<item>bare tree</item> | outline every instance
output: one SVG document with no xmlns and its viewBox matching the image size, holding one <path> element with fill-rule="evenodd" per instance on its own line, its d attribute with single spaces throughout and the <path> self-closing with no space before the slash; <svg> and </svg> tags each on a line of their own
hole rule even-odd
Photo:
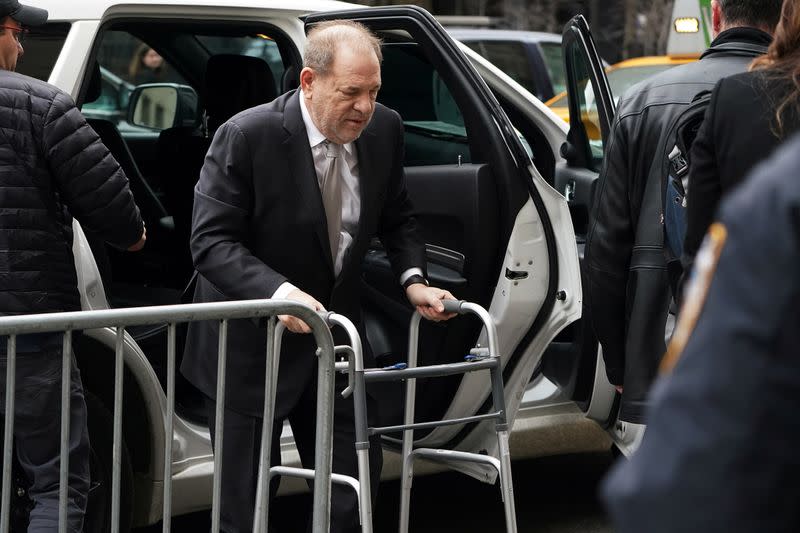
<svg viewBox="0 0 800 533">
<path fill-rule="evenodd" d="M 505 18 L 507 26 L 512 29 L 545 31 L 548 32 L 561 32 L 556 15 L 559 0 L 506 0 L 505 5 Z"/>
<path fill-rule="evenodd" d="M 623 50 L 623 57 L 629 57 L 635 53 L 633 49 L 637 39 L 637 30 L 638 0 L 624 0 L 624 28 L 622 48 Z"/>
<path fill-rule="evenodd" d="M 667 41 L 669 34 L 671 22 L 671 16 L 674 0 L 651 0 L 644 13 L 645 16 L 642 34 L 642 40 L 644 47 L 644 53 L 647 55 L 661 55 L 665 53 Z"/>
</svg>

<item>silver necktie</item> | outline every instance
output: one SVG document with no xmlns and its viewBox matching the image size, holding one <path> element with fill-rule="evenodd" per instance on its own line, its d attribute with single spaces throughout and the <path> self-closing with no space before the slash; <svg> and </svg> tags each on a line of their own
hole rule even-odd
<svg viewBox="0 0 800 533">
<path fill-rule="evenodd" d="M 322 180 L 321 189 L 322 200 L 326 215 L 329 240 L 333 262 L 335 264 L 338 253 L 341 229 L 342 209 L 342 167 L 345 163 L 342 157 L 342 145 L 337 144 L 329 141 L 325 141 L 326 157 L 329 161 L 328 166 Z"/>
</svg>

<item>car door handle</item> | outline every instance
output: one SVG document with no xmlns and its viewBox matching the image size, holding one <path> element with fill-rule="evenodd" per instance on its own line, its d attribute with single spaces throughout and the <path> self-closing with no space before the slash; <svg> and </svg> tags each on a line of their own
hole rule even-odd
<svg viewBox="0 0 800 533">
<path fill-rule="evenodd" d="M 575 195 L 576 184 L 575 180 L 571 180 L 566 183 L 563 192 L 564 196 L 569 203 L 574 199 Z"/>
</svg>

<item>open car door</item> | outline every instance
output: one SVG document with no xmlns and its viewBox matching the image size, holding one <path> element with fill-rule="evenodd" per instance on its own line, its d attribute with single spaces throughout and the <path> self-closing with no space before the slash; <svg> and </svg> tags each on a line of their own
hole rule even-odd
<svg viewBox="0 0 800 533">
<path fill-rule="evenodd" d="M 450 290 L 457 298 L 473 301 L 487 308 L 497 324 L 509 421 L 514 420 L 523 391 L 549 342 L 560 330 L 580 317 L 581 295 L 577 252 L 566 202 L 540 176 L 518 135 L 490 90 L 456 44 L 429 13 L 416 7 L 385 7 L 312 14 L 306 18 L 306 29 L 326 19 L 349 18 L 365 24 L 383 39 L 382 87 L 377 100 L 401 114 L 405 130 L 405 169 L 407 184 L 427 246 L 428 270 L 431 284 Z M 408 325 L 412 311 L 379 243 L 375 242 L 363 265 L 363 303 L 368 339 L 380 366 L 405 361 Z M 490 409 L 490 387 L 482 375 L 420 381 L 417 387 L 417 420 L 464 417 Z M 486 343 L 479 322 L 460 317 L 446 323 L 422 325 L 419 364 L 460 362 L 476 343 Z M 419 445 L 494 453 L 496 442 L 492 423 L 437 428 L 415 434 Z M 379 395 L 381 425 L 401 421 L 403 387 L 387 388 L 383 383 Z M 386 446 L 397 445 L 400 441 L 387 437 Z"/>
<path fill-rule="evenodd" d="M 562 47 L 565 66 L 570 118 L 567 138 L 561 148 L 561 155 L 565 160 L 556 167 L 555 186 L 567 200 L 575 229 L 578 250 L 582 262 L 590 221 L 589 219 L 604 152 L 615 112 L 615 105 L 604 69 L 585 18 L 579 14 L 567 23 L 563 31 Z M 571 335 L 562 342 L 555 342 L 549 350 L 543 365 L 543 373 L 581 407 L 589 417 L 604 425 L 608 425 L 614 399 L 613 388 L 608 384 L 602 359 L 591 325 L 591 318 L 584 308 L 583 319 L 571 327 Z M 584 277 L 585 269 L 581 268 Z"/>
</svg>

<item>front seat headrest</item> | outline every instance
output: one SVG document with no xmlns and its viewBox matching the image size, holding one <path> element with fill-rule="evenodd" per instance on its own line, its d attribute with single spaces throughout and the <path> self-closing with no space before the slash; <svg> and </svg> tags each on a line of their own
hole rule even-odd
<svg viewBox="0 0 800 533">
<path fill-rule="evenodd" d="M 206 91 L 206 109 L 208 114 L 210 129 L 214 130 L 234 115 L 248 108 L 272 101 L 277 95 L 274 78 L 270 68 L 266 61 L 256 57 L 227 54 L 219 54 L 209 58 L 205 75 Z"/>
</svg>

